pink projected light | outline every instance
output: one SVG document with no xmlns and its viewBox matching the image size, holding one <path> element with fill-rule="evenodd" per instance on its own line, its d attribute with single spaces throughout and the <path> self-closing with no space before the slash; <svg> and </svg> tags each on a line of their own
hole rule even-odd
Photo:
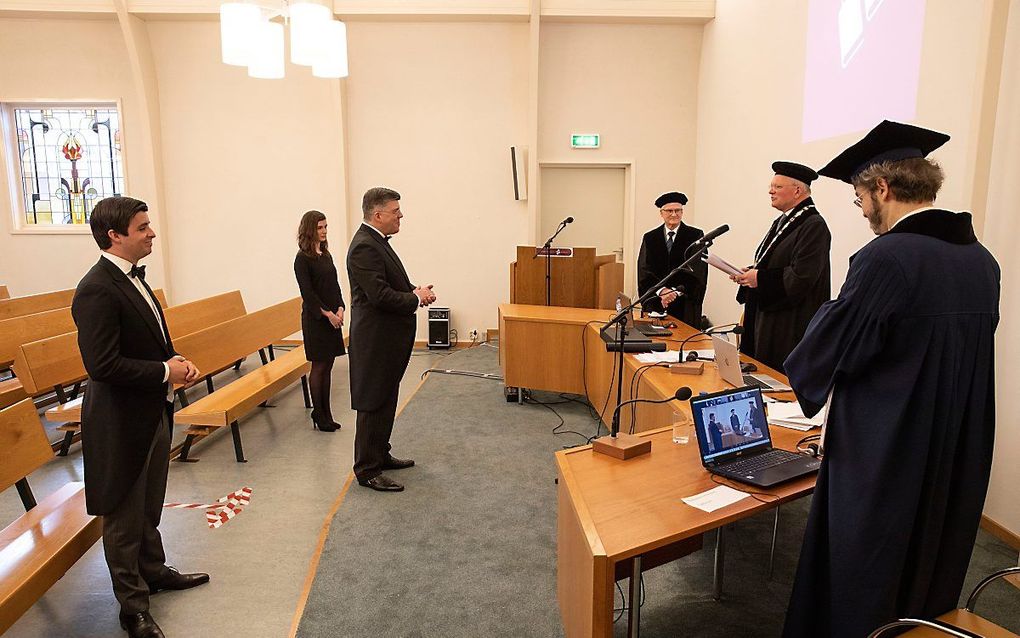
<svg viewBox="0 0 1020 638">
<path fill-rule="evenodd" d="M 925 8 L 925 0 L 812 0 L 809 10 L 802 137 L 805 142 L 868 129 L 884 119 L 910 122 L 915 116 Z"/>
</svg>

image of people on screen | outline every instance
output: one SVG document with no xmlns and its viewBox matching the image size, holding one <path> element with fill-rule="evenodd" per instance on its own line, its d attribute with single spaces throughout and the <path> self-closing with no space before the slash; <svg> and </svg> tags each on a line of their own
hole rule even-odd
<svg viewBox="0 0 1020 638">
<path fill-rule="evenodd" d="M 709 454 L 732 448 L 738 447 L 763 439 L 767 424 L 763 408 L 752 399 L 720 405 L 706 406 L 702 408 L 701 422 L 703 425 Z"/>
</svg>

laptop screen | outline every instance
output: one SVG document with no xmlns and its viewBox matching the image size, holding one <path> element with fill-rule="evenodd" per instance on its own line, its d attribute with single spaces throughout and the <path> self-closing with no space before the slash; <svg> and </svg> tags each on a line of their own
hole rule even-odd
<svg viewBox="0 0 1020 638">
<path fill-rule="evenodd" d="M 694 397 L 690 400 L 696 433 L 703 462 L 708 464 L 732 453 L 762 447 L 768 448 L 771 443 L 761 391 L 756 387 L 743 387 Z"/>
</svg>

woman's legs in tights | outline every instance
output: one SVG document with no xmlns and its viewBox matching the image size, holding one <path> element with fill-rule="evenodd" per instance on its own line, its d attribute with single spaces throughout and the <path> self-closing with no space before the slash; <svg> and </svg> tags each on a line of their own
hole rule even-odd
<svg viewBox="0 0 1020 638">
<path fill-rule="evenodd" d="M 309 380 L 310 392 L 313 405 L 313 417 L 316 422 L 328 425 L 333 423 L 330 405 L 330 392 L 331 372 L 335 360 L 311 362 L 311 370 L 309 374 Z"/>
</svg>

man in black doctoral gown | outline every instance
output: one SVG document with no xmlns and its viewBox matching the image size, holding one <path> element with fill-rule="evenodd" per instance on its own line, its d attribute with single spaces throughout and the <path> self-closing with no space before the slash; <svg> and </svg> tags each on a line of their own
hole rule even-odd
<svg viewBox="0 0 1020 638">
<path fill-rule="evenodd" d="M 682 218 L 688 199 L 683 192 L 670 192 L 660 196 L 655 202 L 664 223 L 647 232 L 643 237 L 638 259 L 638 284 L 639 296 L 644 294 L 674 269 L 685 262 L 687 249 L 705 234 L 702 230 L 683 224 Z M 694 327 L 700 328 L 703 302 L 707 285 L 707 264 L 697 259 L 690 270 L 681 272 L 654 296 L 643 304 L 643 310 L 653 312 L 664 312 Z"/>
<path fill-rule="evenodd" d="M 782 212 L 756 250 L 754 263 L 730 279 L 740 285 L 736 300 L 745 306 L 741 351 L 778 370 L 783 370 L 783 362 L 799 341 L 817 309 L 830 298 L 830 270 L 829 253 L 831 238 L 826 223 L 811 200 L 810 183 L 818 177 L 815 171 L 804 165 L 782 161 L 771 164 L 775 174 L 771 182 L 769 192 L 772 207 Z"/>
<path fill-rule="evenodd" d="M 898 617 L 932 618 L 957 606 L 978 527 L 990 471 L 994 433 L 994 334 L 998 320 L 999 266 L 974 235 L 970 214 L 937 209 L 932 204 L 943 180 L 942 169 L 924 157 L 949 139 L 947 135 L 887 120 L 824 167 L 820 173 L 852 184 L 865 217 L 878 237 L 855 254 L 839 297 L 820 308 L 799 345 L 786 360 L 786 373 L 806 414 L 813 415 L 828 401 L 824 452 L 784 631 L 785 638 L 825 636 L 857 638 Z"/>
</svg>

